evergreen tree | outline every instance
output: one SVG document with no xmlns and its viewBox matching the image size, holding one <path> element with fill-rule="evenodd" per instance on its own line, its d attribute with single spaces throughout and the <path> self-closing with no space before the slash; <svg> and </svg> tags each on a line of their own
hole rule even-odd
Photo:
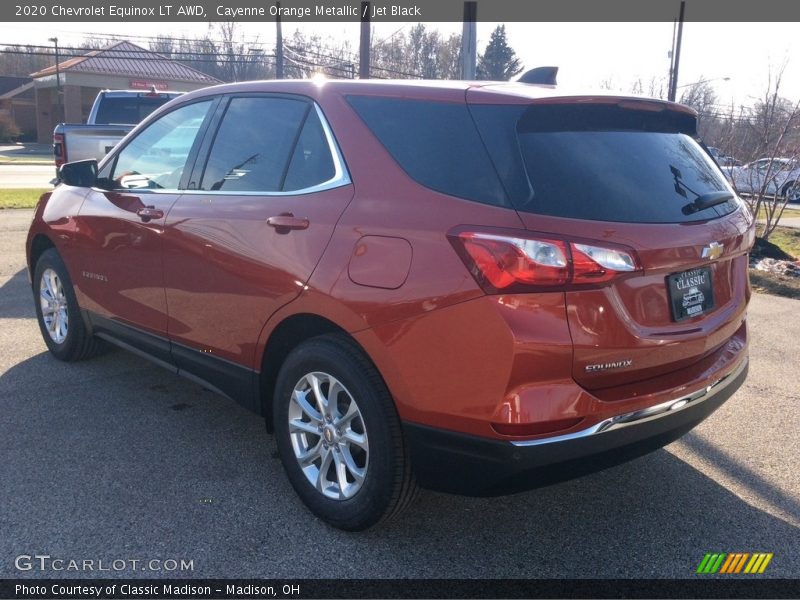
<svg viewBox="0 0 800 600">
<path fill-rule="evenodd" d="M 490 39 L 483 54 L 479 56 L 477 64 L 477 79 L 506 81 L 521 72 L 523 68 L 513 49 L 508 45 L 506 36 L 505 25 L 499 25 L 492 33 Z"/>
</svg>

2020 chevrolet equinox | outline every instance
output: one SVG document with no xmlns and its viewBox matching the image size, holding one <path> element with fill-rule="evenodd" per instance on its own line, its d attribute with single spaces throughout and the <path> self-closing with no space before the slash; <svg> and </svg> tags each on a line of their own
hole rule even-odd
<svg viewBox="0 0 800 600">
<path fill-rule="evenodd" d="M 513 492 L 594 471 L 663 446 L 701 422 L 739 388 L 747 373 L 747 253 L 754 240 L 753 220 L 696 136 L 696 113 L 681 105 L 655 100 L 603 95 L 570 95 L 551 85 L 475 82 L 272 81 L 222 85 L 183 95 L 154 112 L 100 162 L 84 161 L 62 166 L 60 186 L 39 201 L 27 241 L 27 256 L 39 325 L 49 352 L 65 362 L 89 358 L 104 341 L 122 346 L 242 403 L 265 417 L 291 484 L 311 511 L 337 528 L 360 531 L 400 511 L 420 487 L 483 496 Z"/>
</svg>

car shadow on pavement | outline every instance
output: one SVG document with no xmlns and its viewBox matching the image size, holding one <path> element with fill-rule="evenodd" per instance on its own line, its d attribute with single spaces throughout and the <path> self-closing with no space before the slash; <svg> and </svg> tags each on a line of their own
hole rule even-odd
<svg viewBox="0 0 800 600">
<path fill-rule="evenodd" d="M 727 477 L 732 480 L 738 485 L 749 490 L 762 500 L 768 502 L 787 515 L 793 520 L 795 525 L 800 523 L 800 500 L 768 481 L 751 468 L 737 461 L 725 451 L 694 432 L 689 432 L 680 442 L 711 463 Z"/>
<path fill-rule="evenodd" d="M 746 502 L 734 485 L 724 485 L 665 450 L 583 478 L 508 497 L 469 498 L 426 492 L 399 518 L 359 535 L 335 530 L 312 516 L 295 496 L 276 457 L 272 438 L 264 433 L 263 420 L 226 399 L 125 352 L 111 352 L 90 361 L 65 365 L 42 353 L 17 363 L 0 377 L 0 471 L 0 503 L 5 534 L 0 537 L 0 555 L 13 556 L 36 549 L 54 556 L 163 558 L 184 557 L 195 561 L 194 577 L 454 578 L 692 577 L 705 552 L 774 552 L 767 576 L 798 577 L 800 569 L 799 529 L 766 509 Z M 784 511 L 796 514 L 798 502 L 727 456 L 718 455 L 708 441 L 702 449 L 691 436 L 687 442 Z M 8 560 L 0 564 L 0 576 L 18 576 Z M 119 576 L 175 576 L 171 573 L 131 573 Z M 55 574 L 72 577 L 87 576 L 78 572 Z"/>
<path fill-rule="evenodd" d="M 22 269 L 11 277 L 7 282 L 0 287 L 0 318 L 35 318 L 35 310 L 31 295 L 31 288 L 28 281 L 26 269 Z"/>
<path fill-rule="evenodd" d="M 429 493 L 424 496 L 409 519 L 370 534 L 378 538 L 412 539 L 409 553 L 437 556 L 439 565 L 446 559 L 462 577 L 691 577 L 706 552 L 774 552 L 781 558 L 772 565 L 770 576 L 797 577 L 800 573 L 800 555 L 796 543 L 800 530 L 784 520 L 745 502 L 741 497 L 663 448 L 640 459 L 583 478 L 506 498 L 472 499 Z M 798 515 L 796 502 L 751 472 L 747 485 Z M 436 568 L 425 571 L 425 577 L 436 577 Z"/>
</svg>

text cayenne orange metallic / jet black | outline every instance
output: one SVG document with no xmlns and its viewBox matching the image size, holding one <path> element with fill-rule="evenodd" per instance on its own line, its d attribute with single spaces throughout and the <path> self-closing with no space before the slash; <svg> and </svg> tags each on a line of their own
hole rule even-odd
<svg viewBox="0 0 800 600">
<path fill-rule="evenodd" d="M 655 100 L 610 96 L 572 95 L 551 86 L 523 83 L 284 81 L 223 85 L 187 94 L 155 111 L 102 160 L 65 164 L 60 185 L 40 200 L 28 238 L 27 253 L 39 324 L 47 346 L 56 358 L 69 361 L 90 357 L 104 340 L 134 351 L 264 414 L 296 492 L 315 514 L 341 529 L 362 530 L 401 510 L 419 486 L 466 494 L 506 493 L 576 476 L 661 447 L 700 423 L 740 386 L 747 374 L 747 253 L 753 241 L 753 220 L 696 137 L 696 115 L 687 107 Z"/>
</svg>

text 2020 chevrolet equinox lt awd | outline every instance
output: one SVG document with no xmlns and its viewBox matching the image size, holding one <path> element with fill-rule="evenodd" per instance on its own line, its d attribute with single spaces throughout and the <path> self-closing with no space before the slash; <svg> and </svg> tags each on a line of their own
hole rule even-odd
<svg viewBox="0 0 800 600">
<path fill-rule="evenodd" d="M 696 114 L 682 105 L 640 98 L 565 94 L 553 86 L 521 83 L 284 81 L 223 85 L 186 94 L 155 111 L 102 160 L 64 165 L 61 184 L 39 201 L 27 242 L 27 257 L 41 333 L 52 355 L 67 362 L 92 356 L 101 340 L 120 345 L 244 404 L 265 417 L 291 484 L 309 509 L 333 526 L 359 531 L 395 514 L 409 502 L 417 486 L 474 495 L 506 493 L 576 476 L 651 451 L 681 436 L 719 407 L 742 384 L 747 372 L 747 253 L 754 239 L 753 220 L 696 137 Z"/>
</svg>

